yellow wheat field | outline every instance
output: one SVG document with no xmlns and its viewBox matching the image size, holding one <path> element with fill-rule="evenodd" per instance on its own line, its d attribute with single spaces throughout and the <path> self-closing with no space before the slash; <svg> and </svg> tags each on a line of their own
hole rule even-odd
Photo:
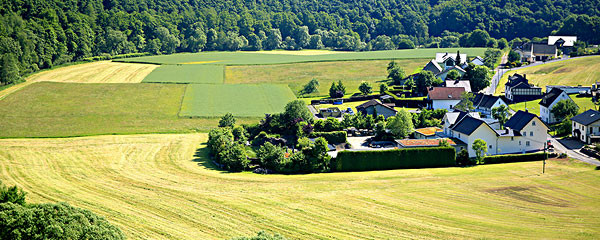
<svg viewBox="0 0 600 240">
<path fill-rule="evenodd" d="M 28 202 L 44 202 L 65 201 L 104 216 L 119 227 L 132 239 L 225 239 L 236 236 L 253 234 L 260 230 L 280 233 L 292 239 L 476 239 L 488 238 L 499 239 L 593 239 L 600 235 L 600 171 L 594 171 L 591 167 L 567 160 L 549 161 L 546 174 L 541 175 L 541 162 L 490 165 L 466 168 L 422 169 L 368 172 L 297 175 L 260 175 L 249 173 L 226 173 L 213 169 L 204 149 L 197 150 L 206 139 L 206 134 L 184 134 L 180 135 L 150 135 L 108 136 L 56 139 L 0 139 L 0 179 L 8 185 L 16 184 L 28 191 Z"/>
<path fill-rule="evenodd" d="M 139 83 L 151 72 L 159 65 L 147 64 L 123 63 L 107 61 L 95 62 L 75 65 L 64 67 L 38 73 L 33 75 L 26 80 L 29 82 L 47 81 L 58 82 L 89 83 Z"/>
</svg>

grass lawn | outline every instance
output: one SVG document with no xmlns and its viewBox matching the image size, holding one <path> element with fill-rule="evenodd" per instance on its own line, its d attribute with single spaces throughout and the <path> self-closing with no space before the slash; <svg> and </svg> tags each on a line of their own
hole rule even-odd
<svg viewBox="0 0 600 240">
<path fill-rule="evenodd" d="M 143 82 L 152 83 L 180 83 L 211 84 L 219 84 L 223 83 L 223 79 L 224 71 L 223 66 L 202 64 L 188 64 L 184 65 L 163 65 L 157 68 L 144 78 Z"/>
<path fill-rule="evenodd" d="M 496 90 L 494 95 L 501 95 L 504 90 L 504 87 L 509 75 L 513 75 L 515 73 L 526 74 L 529 81 L 531 83 L 541 87 L 545 91 L 546 85 L 559 85 L 578 86 L 576 85 L 590 86 L 597 81 L 600 81 L 600 56 L 589 57 L 572 59 L 558 62 L 543 64 L 519 70 L 509 71 L 502 77 Z"/>
<path fill-rule="evenodd" d="M 527 108 L 529 112 L 533 113 L 539 116 L 540 114 L 540 110 L 539 105 L 540 99 L 536 100 L 534 100 L 526 102 L 523 102 L 515 104 L 511 104 L 509 107 L 515 111 L 522 110 L 524 111 L 526 107 Z M 591 97 L 576 97 L 576 94 L 572 94 L 571 96 L 570 94 L 571 99 L 579 106 L 579 112 L 581 113 L 589 109 L 595 109 L 595 106 L 591 100 Z"/>
<path fill-rule="evenodd" d="M 426 49 L 395 50 L 381 51 L 353 52 L 330 52 L 322 51 L 317 54 L 299 54 L 303 51 L 247 52 L 212 52 L 190 53 L 183 53 L 170 55 L 150 56 L 114 60 L 124 62 L 136 62 L 166 64 L 196 64 L 239 65 L 251 65 L 274 64 L 305 62 L 335 61 L 356 60 L 361 60 L 422 58 L 427 58 L 431 59 L 435 57 L 435 53 L 440 52 L 457 52 L 457 50 L 470 56 L 483 56 L 486 48 L 443 48 L 435 49 Z"/>
<path fill-rule="evenodd" d="M 327 96 L 332 82 L 342 80 L 348 92 L 358 92 L 358 87 L 363 80 L 371 83 L 374 91 L 379 91 L 379 85 L 383 82 L 387 82 L 387 66 L 390 60 L 368 60 L 366 61 L 348 61 L 326 62 L 300 63 L 288 64 L 266 65 L 238 66 L 226 66 L 225 83 L 231 84 L 250 83 L 264 83 L 287 84 L 296 95 L 312 78 L 318 79 L 320 85 L 317 92 L 307 96 Z M 420 70 L 429 61 L 426 59 L 402 59 L 397 61 L 408 75 L 418 69 Z"/>
<path fill-rule="evenodd" d="M 94 84 L 39 82 L 23 88 L 5 97 L 0 103 L 0 137 L 59 137 L 88 135 L 111 134 L 152 133 L 206 131 L 218 125 L 218 119 L 186 119 L 178 118 L 178 114 L 185 89 L 185 85 L 168 84 Z M 258 121 L 258 119 L 244 119 L 243 121 Z"/>
<path fill-rule="evenodd" d="M 185 117 L 195 117 L 199 116 L 206 117 L 219 117 L 231 112 L 234 116 L 245 117 L 264 117 L 264 113 L 276 113 L 283 112 L 285 105 L 296 98 L 287 86 L 283 85 L 265 84 L 228 84 L 224 85 L 204 84 L 192 84 L 187 87 L 183 101 L 181 111 L 179 115 Z"/>
<path fill-rule="evenodd" d="M 215 170 L 204 148 L 197 150 L 207 138 L 207 134 L 103 136 L 63 139 L 0 139 L 0 179 L 7 185 L 16 185 L 28 192 L 27 201 L 33 203 L 63 201 L 95 212 L 122 229 L 130 239 L 211 239 L 224 239 L 244 235 L 252 235 L 261 230 L 280 233 L 292 239 L 412 239 L 419 238 L 442 239 L 596 239 L 600 234 L 600 172 L 587 165 L 569 160 L 548 160 L 545 174 L 541 174 L 541 161 L 458 168 L 420 169 L 298 175 L 263 175 L 248 173 L 227 173 Z"/>
</svg>

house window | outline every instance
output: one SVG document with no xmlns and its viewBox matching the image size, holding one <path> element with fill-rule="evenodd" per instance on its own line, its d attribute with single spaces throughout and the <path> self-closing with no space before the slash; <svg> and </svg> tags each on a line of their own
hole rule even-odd
<svg viewBox="0 0 600 240">
<path fill-rule="evenodd" d="M 530 136 L 533 136 L 533 131 L 530 131 Z"/>
<path fill-rule="evenodd" d="M 489 145 L 489 148 L 492 149 L 492 145 Z"/>
<path fill-rule="evenodd" d="M 532 123 L 533 126 L 536 126 L 536 122 L 534 120 Z"/>
<path fill-rule="evenodd" d="M 459 132 L 458 137 L 459 139 L 461 136 Z"/>
<path fill-rule="evenodd" d="M 519 141 L 519 145 L 522 145 L 522 143 L 523 142 Z"/>
<path fill-rule="evenodd" d="M 526 146 L 530 146 L 530 141 L 526 141 Z"/>
</svg>

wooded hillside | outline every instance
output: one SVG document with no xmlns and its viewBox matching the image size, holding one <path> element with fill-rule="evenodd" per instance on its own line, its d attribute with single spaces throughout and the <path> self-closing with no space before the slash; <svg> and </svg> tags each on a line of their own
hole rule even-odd
<svg viewBox="0 0 600 240">
<path fill-rule="evenodd" d="M 23 74 L 65 63 L 94 56 L 113 55 L 146 52 L 153 54 L 165 54 L 177 52 L 194 52 L 210 50 L 241 50 L 323 48 L 346 50 L 376 50 L 414 47 L 420 45 L 428 47 L 476 46 L 494 46 L 497 42 L 488 38 L 505 39 L 543 37 L 556 31 L 560 34 L 577 35 L 579 39 L 591 43 L 600 43 L 600 0 L 560 0 L 556 1 L 496 0 L 471 1 L 467 0 L 431 1 L 416 0 L 300 1 L 193 0 L 5 0 L 0 2 L 0 79 L 5 85 L 19 80 Z M 468 34 L 476 29 L 484 30 L 472 37 Z"/>
</svg>

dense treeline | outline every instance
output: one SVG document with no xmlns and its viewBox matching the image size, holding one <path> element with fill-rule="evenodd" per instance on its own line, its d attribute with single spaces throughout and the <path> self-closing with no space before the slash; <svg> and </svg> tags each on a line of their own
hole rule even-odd
<svg viewBox="0 0 600 240">
<path fill-rule="evenodd" d="M 256 1 L 234 0 L 213 1 L 201 0 L 70 0 L 11 0 L 0 2 L 0 80 L 5 84 L 19 81 L 23 74 L 65 63 L 95 56 L 126 54 L 141 52 L 156 54 L 165 54 L 177 52 L 195 52 L 209 50 L 239 50 L 323 48 L 346 50 L 374 50 L 404 48 L 413 48 L 420 45 L 428 47 L 485 46 L 493 45 L 495 41 L 472 42 L 485 35 L 498 39 L 529 38 L 546 36 L 552 32 L 578 35 L 582 40 L 594 43 L 600 43 L 600 0 L 583 0 L 537 1 L 515 0 L 498 1 L 494 0 L 475 1 L 463 0 L 439 1 L 397 0 L 347 1 L 280 1 L 274 0 Z M 485 34 L 469 35 L 476 29 L 481 29 Z"/>
</svg>

